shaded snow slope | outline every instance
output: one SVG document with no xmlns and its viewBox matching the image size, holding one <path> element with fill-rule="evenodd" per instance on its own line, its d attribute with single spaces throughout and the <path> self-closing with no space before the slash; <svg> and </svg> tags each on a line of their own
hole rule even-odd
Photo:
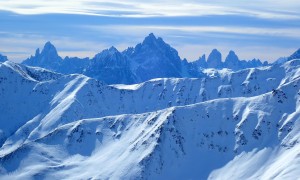
<svg viewBox="0 0 300 180">
<path fill-rule="evenodd" d="M 223 177 L 223 170 L 229 175 L 235 174 L 235 179 L 254 177 L 259 178 L 266 177 L 270 178 L 297 177 L 300 173 L 297 167 L 300 160 L 298 154 L 299 150 L 299 108 L 296 109 L 295 100 L 299 101 L 298 89 L 290 84 L 280 89 L 292 96 L 285 98 L 271 92 L 266 94 L 247 99 L 241 98 L 214 100 L 188 106 L 174 107 L 155 112 L 133 115 L 124 115 L 112 116 L 96 119 L 88 119 L 76 121 L 56 128 L 42 138 L 24 144 L 16 151 L 2 158 L 2 178 L 30 177 L 56 179 L 77 177 L 83 179 L 94 178 L 98 179 L 115 178 L 137 178 L 142 177 L 152 179 L 163 179 L 167 178 L 176 179 L 203 179 L 208 177 L 212 179 Z M 239 173 L 235 173 L 235 169 L 238 164 Z M 262 166 L 270 171 L 261 171 Z M 282 173 L 282 168 L 289 173 Z M 6 175 L 5 171 L 14 172 Z M 291 104 L 291 108 L 287 108 L 287 104 Z M 278 168 L 271 167 L 280 164 Z M 277 101 L 282 98 L 283 103 Z M 288 119 L 283 118 L 289 114 Z M 293 83 L 300 85 L 298 81 Z M 215 113 L 221 109 L 221 113 Z M 257 172 L 254 176 L 251 172 Z"/>
<path fill-rule="evenodd" d="M 104 179 L 108 178 L 183 179 L 218 179 L 223 177 L 242 178 L 284 178 L 299 177 L 299 150 L 300 127 L 299 123 L 300 83 L 300 60 L 293 60 L 284 64 L 255 69 L 247 69 L 235 72 L 224 70 L 219 71 L 211 69 L 205 71 L 205 77 L 200 79 L 154 79 L 137 85 L 107 85 L 82 75 L 61 75 L 37 68 L 30 68 L 10 62 L 0 63 L 0 108 L 0 128 L 2 141 L 1 156 L 0 178 L 39 178 L 60 179 L 87 178 Z M 235 168 L 240 168 L 238 174 Z"/>
</svg>

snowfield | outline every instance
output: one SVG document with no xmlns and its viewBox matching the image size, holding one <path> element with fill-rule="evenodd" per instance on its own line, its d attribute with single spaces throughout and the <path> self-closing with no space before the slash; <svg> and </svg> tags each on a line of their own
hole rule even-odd
<svg viewBox="0 0 300 180">
<path fill-rule="evenodd" d="M 294 59 L 281 64 L 257 68 L 244 69 L 239 71 L 210 69 L 204 70 L 202 78 L 167 78 L 153 79 L 140 84 L 128 85 L 109 85 L 80 74 L 63 75 L 40 68 L 34 68 L 7 61 L 0 64 L 0 179 L 296 179 L 300 177 L 300 59 Z"/>
</svg>

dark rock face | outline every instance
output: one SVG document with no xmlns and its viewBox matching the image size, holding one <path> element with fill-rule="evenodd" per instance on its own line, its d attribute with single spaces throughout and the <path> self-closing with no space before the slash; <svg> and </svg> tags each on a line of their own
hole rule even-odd
<svg viewBox="0 0 300 180">
<path fill-rule="evenodd" d="M 85 74 L 87 75 L 103 81 L 109 84 L 116 84 L 118 83 L 131 84 L 135 82 L 135 78 L 130 69 L 130 63 L 126 57 L 118 51 L 115 47 L 111 47 L 111 48 L 105 50 L 98 54 L 91 60 L 89 65 L 84 73 Z"/>
<path fill-rule="evenodd" d="M 240 68 L 240 61 L 238 57 L 235 53 L 234 51 L 230 51 L 225 60 L 225 67 L 231 69 L 236 70 Z"/>
<path fill-rule="evenodd" d="M 168 44 L 164 42 L 162 38 L 156 38 L 152 33 L 145 38 L 143 42 L 137 45 L 133 50 L 131 54 L 128 54 L 128 57 L 131 61 L 133 65 L 132 68 L 133 73 L 138 77 L 138 81 L 143 81 L 155 78 L 166 77 L 181 77 L 181 60 L 179 56 L 177 51 Z"/>
<path fill-rule="evenodd" d="M 209 56 L 208 55 L 207 63 L 207 67 L 210 68 L 214 68 L 219 69 L 223 67 L 222 59 L 222 55 L 221 54 L 217 49 L 213 49 Z"/>
<path fill-rule="evenodd" d="M 36 66 L 45 68 L 56 71 L 58 70 L 61 63 L 62 63 L 62 59 L 58 54 L 56 48 L 49 42 L 47 42 L 44 46 L 44 47 L 41 53 L 39 49 L 37 49 L 35 54 L 36 55 L 32 56 L 24 61 L 23 64 L 31 66 Z"/>
<path fill-rule="evenodd" d="M 228 68 L 235 70 L 246 68 L 261 66 L 263 65 L 260 60 L 255 59 L 250 61 L 240 60 L 236 54 L 231 50 L 223 63 L 222 60 L 222 54 L 216 49 L 212 50 L 206 61 L 206 56 L 204 55 L 194 62 L 189 62 L 185 59 L 183 60 L 179 57 L 178 52 L 161 38 L 157 38 L 152 32 L 144 39 L 142 43 L 137 44 L 135 47 L 131 47 L 120 53 L 114 46 L 95 55 L 92 59 L 87 58 L 69 57 L 61 58 L 53 44 L 47 42 L 44 46 L 41 52 L 37 48 L 35 55 L 22 62 L 26 65 L 42 67 L 54 71 L 65 74 L 72 74 L 76 73 L 83 74 L 102 81 L 109 84 L 132 84 L 146 81 L 154 78 L 189 77 L 203 77 L 202 68 L 213 68 L 217 69 Z"/>
</svg>

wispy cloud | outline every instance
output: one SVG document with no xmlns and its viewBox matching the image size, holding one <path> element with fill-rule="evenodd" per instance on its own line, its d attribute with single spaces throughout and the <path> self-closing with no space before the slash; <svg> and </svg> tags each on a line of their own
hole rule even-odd
<svg viewBox="0 0 300 180">
<path fill-rule="evenodd" d="M 226 53 L 229 48 L 237 51 L 245 59 L 256 57 L 271 60 L 281 56 L 287 55 L 293 50 L 299 48 L 300 38 L 300 0 L 289 0 L 285 1 L 273 0 L 253 0 L 249 1 L 233 0 L 229 1 L 219 0 L 184 0 L 151 0 L 142 2 L 138 0 L 121 1 L 117 0 L 37 0 L 6 0 L 0 2 L 0 51 L 17 61 L 24 59 L 34 53 L 35 49 L 43 46 L 44 42 L 51 41 L 56 45 L 62 56 L 92 56 L 103 49 L 113 45 L 122 50 L 129 46 L 133 46 L 142 41 L 145 36 L 152 32 L 161 37 L 171 45 L 177 48 L 182 57 L 186 57 L 191 60 L 199 57 L 203 51 L 207 53 L 215 47 Z M 269 50 L 275 50 L 271 53 L 265 53 Z"/>
<path fill-rule="evenodd" d="M 0 2 L 0 9 L 3 10 L 10 11 L 21 14 L 38 14 L 55 13 L 78 14 L 119 17 L 142 17 L 165 16 L 196 16 L 219 15 L 236 15 L 253 16 L 261 18 L 282 19 L 300 19 L 300 14 L 296 7 L 300 7 L 300 3 L 294 0 L 284 1 L 272 1 L 268 0 L 262 1 L 255 0 L 250 2 L 242 2 L 235 0 L 229 2 L 219 1 L 209 1 L 205 0 L 200 2 L 191 0 L 179 1 L 178 0 L 172 1 L 158 1 L 152 0 L 145 2 L 135 0 L 131 0 L 124 2 L 114 0 L 108 1 L 99 0 L 95 1 L 87 0 L 53 0 L 49 1 L 43 0 L 30 0 L 26 1 L 20 0 L 8 0 Z"/>
<path fill-rule="evenodd" d="M 106 25 L 102 26 L 82 26 L 86 28 L 90 29 L 107 32 L 107 31 L 121 34 L 128 33 L 137 34 L 147 32 L 156 32 L 158 31 L 162 33 L 166 32 L 167 34 L 171 31 L 195 33 L 195 34 L 200 33 L 210 33 L 233 34 L 256 35 L 268 36 L 279 37 L 284 37 L 295 38 L 300 39 L 300 28 L 266 28 L 250 27 L 234 26 L 181 26 L 177 26 L 141 25 Z"/>
</svg>

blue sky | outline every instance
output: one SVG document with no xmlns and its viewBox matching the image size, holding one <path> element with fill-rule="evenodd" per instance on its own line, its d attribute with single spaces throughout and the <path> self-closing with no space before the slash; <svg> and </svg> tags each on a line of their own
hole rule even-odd
<svg viewBox="0 0 300 180">
<path fill-rule="evenodd" d="M 90 57 L 104 49 L 114 45 L 120 50 L 135 45 L 143 40 L 145 36 L 152 32 L 157 36 L 162 37 L 165 41 L 178 50 L 180 56 L 189 60 L 194 60 L 203 54 L 207 54 L 214 48 L 219 49 L 225 57 L 229 50 L 235 50 L 241 59 L 248 59 L 257 58 L 272 61 L 282 56 L 288 56 L 300 47 L 300 2 L 296 0 L 279 1 L 275 0 L 253 0 L 249 1 L 243 0 L 220 1 L 206 0 L 165 1 L 151 0 L 144 2 L 133 0 L 129 0 L 125 2 L 96 0 L 98 1 L 84 0 L 6 0 L 0 2 L 0 53 L 6 55 L 13 61 L 20 62 L 34 53 L 36 48 L 41 48 L 46 41 L 51 41 L 57 48 L 61 56 L 69 56 Z"/>
</svg>

